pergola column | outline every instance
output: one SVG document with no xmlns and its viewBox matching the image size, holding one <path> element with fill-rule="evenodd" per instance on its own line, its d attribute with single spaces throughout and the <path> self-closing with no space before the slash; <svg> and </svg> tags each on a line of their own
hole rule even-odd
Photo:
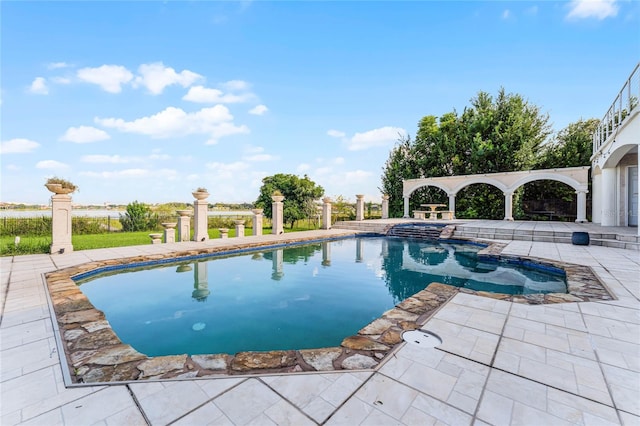
<svg viewBox="0 0 640 426">
<path fill-rule="evenodd" d="M 587 191 L 581 190 L 576 191 L 577 197 L 577 218 L 575 222 L 579 223 L 583 223 L 587 222 L 586 215 L 586 201 Z"/>
<path fill-rule="evenodd" d="M 450 193 L 448 194 L 449 202 L 449 207 L 448 205 L 449 211 L 453 212 L 452 213 L 452 219 L 455 219 L 455 209 L 456 193 Z"/>
<path fill-rule="evenodd" d="M 510 221 L 514 221 L 512 214 L 512 206 L 513 192 L 507 191 L 508 192 L 504 192 L 505 198 L 505 215 L 504 220 Z"/>
<path fill-rule="evenodd" d="M 403 218 L 409 218 L 409 196 L 403 196 Z"/>
</svg>

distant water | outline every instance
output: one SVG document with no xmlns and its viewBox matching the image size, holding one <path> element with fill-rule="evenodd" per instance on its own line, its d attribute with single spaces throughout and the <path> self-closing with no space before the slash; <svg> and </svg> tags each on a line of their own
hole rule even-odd
<svg viewBox="0 0 640 426">
<path fill-rule="evenodd" d="M 8 210 L 0 209 L 0 218 L 6 217 L 11 218 L 26 218 L 46 216 L 51 216 L 51 210 Z M 124 214 L 125 210 L 115 210 L 99 209 L 95 210 L 79 209 L 72 209 L 72 216 L 93 217 L 107 217 L 109 216 L 117 218 L 121 213 Z M 253 213 L 249 210 L 244 211 L 209 211 L 208 216 L 251 216 Z"/>
</svg>

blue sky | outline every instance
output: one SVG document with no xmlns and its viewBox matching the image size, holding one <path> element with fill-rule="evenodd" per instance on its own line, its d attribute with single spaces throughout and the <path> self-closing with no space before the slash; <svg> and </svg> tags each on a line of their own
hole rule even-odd
<svg viewBox="0 0 640 426">
<path fill-rule="evenodd" d="M 47 204 L 50 194 L 43 186 L 45 179 L 55 175 L 69 179 L 81 187 L 73 202 L 84 204 L 191 201 L 190 191 L 200 186 L 209 188 L 211 202 L 254 202 L 263 177 L 278 173 L 306 174 L 324 188 L 327 196 L 354 199 L 357 193 L 378 201 L 381 172 L 399 133 L 415 134 L 418 121 L 425 115 L 441 115 L 454 109 L 460 112 L 480 90 L 494 94 L 503 86 L 507 92 L 518 93 L 549 114 L 555 131 L 580 118 L 602 117 L 640 57 L 640 2 L 618 0 L 525 2 L 440 1 L 226 2 L 146 1 L 132 2 L 1 2 L 1 79 L 0 83 L 1 201 Z"/>
</svg>

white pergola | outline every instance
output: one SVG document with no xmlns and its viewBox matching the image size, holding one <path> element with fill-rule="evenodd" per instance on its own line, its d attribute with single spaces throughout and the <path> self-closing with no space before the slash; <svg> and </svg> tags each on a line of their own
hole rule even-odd
<svg viewBox="0 0 640 426">
<path fill-rule="evenodd" d="M 515 190 L 526 183 L 539 180 L 550 180 L 562 182 L 574 188 L 577 194 L 577 217 L 576 222 L 586 222 L 586 195 L 588 191 L 588 166 L 580 167 L 511 172 L 426 178 L 403 180 L 404 217 L 409 217 L 409 200 L 412 193 L 421 187 L 433 186 L 441 189 L 447 193 L 449 198 L 449 210 L 455 214 L 455 201 L 457 192 L 470 185 L 480 183 L 488 184 L 496 187 L 502 191 L 505 197 L 505 215 L 504 220 L 513 220 L 512 213 L 512 198 Z"/>
</svg>

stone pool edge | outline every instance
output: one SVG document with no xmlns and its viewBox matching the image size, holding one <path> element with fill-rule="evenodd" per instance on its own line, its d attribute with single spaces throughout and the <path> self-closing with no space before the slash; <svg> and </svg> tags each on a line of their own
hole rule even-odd
<svg viewBox="0 0 640 426">
<path fill-rule="evenodd" d="M 56 328 L 69 372 L 70 386 L 109 384 L 142 380 L 246 376 L 261 374 L 374 370 L 401 345 L 403 331 L 418 329 L 442 306 L 459 292 L 518 303 L 535 304 L 560 303 L 614 299 L 590 267 L 531 257 L 523 258 L 540 266 L 564 269 L 566 274 L 569 293 L 551 293 L 543 295 L 510 295 L 474 291 L 437 283 L 430 283 L 423 290 L 404 300 L 361 329 L 357 335 L 346 337 L 339 347 L 299 350 L 256 352 L 241 352 L 234 355 L 221 354 L 209 355 L 179 355 L 148 357 L 120 341 L 101 311 L 97 310 L 72 279 L 91 271 L 110 266 L 122 266 L 143 262 L 231 252 L 235 250 L 290 245 L 298 243 L 318 241 L 317 237 L 289 240 L 285 244 L 270 242 L 221 247 L 208 247 L 156 255 L 149 255 L 90 262 L 44 274 L 52 309 L 57 323 Z M 506 244 L 479 240 L 464 241 L 489 245 L 478 254 L 488 259 L 522 262 L 523 257 L 500 255 Z"/>
</svg>

